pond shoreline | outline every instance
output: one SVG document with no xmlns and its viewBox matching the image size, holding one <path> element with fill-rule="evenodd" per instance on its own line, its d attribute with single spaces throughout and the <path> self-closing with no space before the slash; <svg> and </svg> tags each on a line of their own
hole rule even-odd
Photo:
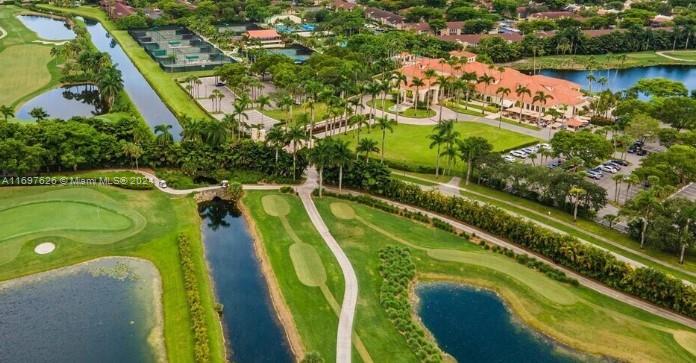
<svg viewBox="0 0 696 363">
<path fill-rule="evenodd" d="M 433 273 L 418 273 L 416 278 L 409 292 L 409 298 L 411 305 L 411 311 L 413 318 L 427 333 L 433 340 L 437 344 L 437 341 L 432 333 L 424 323 L 418 312 L 420 300 L 416 292 L 418 286 L 429 284 L 449 284 L 472 289 L 480 289 L 495 294 L 505 307 L 514 323 L 518 323 L 524 329 L 536 336 L 548 341 L 552 344 L 571 356 L 578 357 L 576 356 L 590 358 L 594 361 L 619 361 L 618 359 L 593 350 L 586 346 L 559 336 L 541 324 L 539 324 L 520 307 L 515 299 L 501 291 L 493 285 L 473 279 L 469 279 Z M 441 348 L 438 343 L 438 347 L 442 350 L 445 356 L 451 356 Z"/>
<path fill-rule="evenodd" d="M 0 282 L 0 292 L 6 289 L 15 288 L 28 283 L 39 282 L 48 277 L 52 278 L 69 275 L 78 272 L 87 266 L 102 262 L 118 261 L 127 261 L 136 263 L 143 267 L 147 268 L 152 274 L 152 302 L 155 314 L 153 327 L 148 334 L 147 344 L 151 347 L 157 362 L 168 362 L 166 346 L 164 338 L 163 292 L 161 272 L 153 262 L 143 258 L 127 256 L 104 256 L 57 268 L 18 277 Z"/>
</svg>

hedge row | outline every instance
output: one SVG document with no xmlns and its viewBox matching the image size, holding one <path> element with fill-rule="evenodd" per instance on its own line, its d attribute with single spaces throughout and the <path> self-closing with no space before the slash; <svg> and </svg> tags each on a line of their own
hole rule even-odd
<svg viewBox="0 0 696 363">
<path fill-rule="evenodd" d="M 582 243 L 574 237 L 550 231 L 531 222 L 510 214 L 498 208 L 454 196 L 446 196 L 436 191 L 422 191 L 420 187 L 392 179 L 386 186 L 372 191 L 386 198 L 444 215 L 489 232 L 548 258 L 554 262 L 573 270 L 585 276 L 602 282 L 608 286 L 633 295 L 690 317 L 696 318 L 696 289 L 685 284 L 680 280 L 650 268 L 634 268 L 618 259 L 608 252 L 588 244 Z"/>
<path fill-rule="evenodd" d="M 179 252 L 183 275 L 187 302 L 189 306 L 192 326 L 194 335 L 194 357 L 196 362 L 209 362 L 210 351 L 207 328 L 204 310 L 200 298 L 198 281 L 195 270 L 195 265 L 190 240 L 184 235 L 179 235 L 178 241 Z"/>
<path fill-rule="evenodd" d="M 442 362 L 442 354 L 435 344 L 428 338 L 425 331 L 413 321 L 411 314 L 411 307 L 409 299 L 409 292 L 416 273 L 415 265 L 412 260 L 408 249 L 400 246 L 389 246 L 379 250 L 380 266 L 380 274 L 383 280 L 380 289 L 380 303 L 385 310 L 390 320 L 400 334 L 404 336 L 411 350 L 421 362 Z"/>
</svg>

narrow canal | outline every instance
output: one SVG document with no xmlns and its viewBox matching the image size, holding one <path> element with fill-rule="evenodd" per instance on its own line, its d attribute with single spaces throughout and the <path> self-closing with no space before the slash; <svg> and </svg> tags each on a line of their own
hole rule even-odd
<svg viewBox="0 0 696 363">
<path fill-rule="evenodd" d="M 228 349 L 230 360 L 239 363 L 265 362 L 282 363 L 292 363 L 294 359 L 281 324 L 277 317 L 269 295 L 269 291 L 254 249 L 253 240 L 248 231 L 246 222 L 234 205 L 218 200 L 199 205 L 199 212 L 202 219 L 202 230 L 208 264 L 214 281 L 218 302 L 224 306 L 222 319 L 225 326 Z"/>
<path fill-rule="evenodd" d="M 92 41 L 99 51 L 108 53 L 111 56 L 113 63 L 117 64 L 122 73 L 125 90 L 136 107 L 147 123 L 152 127 L 162 124 L 172 125 L 171 133 L 176 139 L 180 138 L 181 127 L 176 118 L 153 89 L 120 46 L 100 23 L 86 18 L 87 29 L 91 36 Z"/>
</svg>

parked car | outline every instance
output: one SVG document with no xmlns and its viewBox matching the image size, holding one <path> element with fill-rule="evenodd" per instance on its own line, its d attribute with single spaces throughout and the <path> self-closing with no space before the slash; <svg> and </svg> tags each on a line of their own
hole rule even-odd
<svg viewBox="0 0 696 363">
<path fill-rule="evenodd" d="M 536 150 L 532 147 L 526 147 L 520 150 L 520 151 L 524 152 L 528 154 L 536 152 Z"/>
<path fill-rule="evenodd" d="M 528 154 L 522 151 L 518 150 L 515 150 L 510 153 L 510 154 L 516 157 L 521 158 L 527 158 Z"/>
<path fill-rule="evenodd" d="M 602 175 L 598 173 L 594 172 L 591 170 L 586 170 L 585 173 L 587 177 L 597 180 L 601 179 Z"/>
<path fill-rule="evenodd" d="M 619 159 L 613 159 L 615 160 L 610 160 L 611 162 L 624 166 L 628 166 L 629 164 L 629 162 L 625 160 Z"/>
<path fill-rule="evenodd" d="M 598 167 L 594 167 L 596 168 L 590 169 L 590 171 L 597 174 L 601 177 L 605 176 L 604 175 L 603 171 Z"/>
<path fill-rule="evenodd" d="M 619 171 L 621 170 L 622 166 L 617 163 L 615 163 L 612 161 L 608 161 L 602 164 L 613 168 Z"/>
<path fill-rule="evenodd" d="M 600 165 L 599 168 L 603 171 L 608 172 L 614 174 L 618 172 L 618 170 L 610 166 L 604 165 Z"/>
<path fill-rule="evenodd" d="M 538 144 L 539 147 L 547 150 L 551 150 L 552 149 L 550 144 L 546 143 L 545 143 Z"/>
<path fill-rule="evenodd" d="M 514 156 L 507 154 L 509 155 L 504 155 L 502 158 L 507 161 L 510 162 L 512 162 L 516 160 Z"/>
<path fill-rule="evenodd" d="M 636 151 L 636 154 L 640 156 L 644 156 L 648 154 L 648 151 L 644 149 L 641 148 Z"/>
</svg>

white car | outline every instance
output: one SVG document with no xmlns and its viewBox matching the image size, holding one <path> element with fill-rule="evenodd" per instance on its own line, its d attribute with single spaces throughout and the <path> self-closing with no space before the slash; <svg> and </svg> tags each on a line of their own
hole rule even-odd
<svg viewBox="0 0 696 363">
<path fill-rule="evenodd" d="M 547 143 L 542 143 L 537 145 L 540 149 L 541 148 L 548 150 L 551 150 L 551 145 Z"/>
<path fill-rule="evenodd" d="M 514 156 L 510 155 L 504 155 L 502 158 L 507 161 L 510 162 L 514 162 L 516 160 Z"/>
<path fill-rule="evenodd" d="M 522 151 L 518 150 L 513 150 L 515 151 L 510 152 L 510 154 L 516 157 L 521 158 L 527 158 L 528 154 Z"/>
<path fill-rule="evenodd" d="M 605 171 L 614 174 L 618 172 L 616 169 L 606 165 L 600 165 L 599 168 L 603 171 Z"/>
</svg>

